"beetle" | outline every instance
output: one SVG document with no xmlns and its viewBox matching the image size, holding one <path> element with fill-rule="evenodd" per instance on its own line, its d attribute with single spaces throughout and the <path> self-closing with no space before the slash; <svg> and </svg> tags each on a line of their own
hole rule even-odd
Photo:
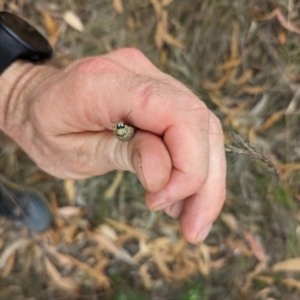
<svg viewBox="0 0 300 300">
<path fill-rule="evenodd" d="M 134 127 L 124 123 L 126 121 L 115 122 L 111 120 L 111 122 L 116 123 L 118 124 L 114 127 L 106 127 L 104 128 L 109 129 L 113 128 L 114 133 L 115 137 L 121 141 L 128 141 L 132 139 L 134 135 L 135 131 L 135 129 Z M 125 120 L 128 116 L 132 111 L 130 111 L 125 118 Z"/>
<path fill-rule="evenodd" d="M 124 121 L 122 121 L 117 123 L 117 126 L 114 127 L 114 133 L 115 137 L 121 141 L 128 141 L 132 139 L 134 135 L 135 130 L 134 127 L 125 124 Z"/>
</svg>

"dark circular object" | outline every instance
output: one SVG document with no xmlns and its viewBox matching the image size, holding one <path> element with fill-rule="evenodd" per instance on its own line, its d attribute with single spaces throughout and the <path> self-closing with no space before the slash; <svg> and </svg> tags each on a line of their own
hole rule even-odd
<svg viewBox="0 0 300 300">
<path fill-rule="evenodd" d="M 52 48 L 47 39 L 40 34 L 32 25 L 15 15 L 7 12 L 1 11 L 0 16 L 0 75 L 15 59 L 23 59 L 35 62 L 42 61 L 51 57 L 52 53 Z"/>
</svg>

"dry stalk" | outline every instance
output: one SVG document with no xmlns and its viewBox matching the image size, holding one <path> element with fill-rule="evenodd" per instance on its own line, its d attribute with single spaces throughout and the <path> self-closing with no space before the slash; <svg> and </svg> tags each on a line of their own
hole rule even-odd
<svg viewBox="0 0 300 300">
<path fill-rule="evenodd" d="M 231 131 L 230 133 L 229 131 L 229 137 L 231 141 L 234 144 L 225 144 L 225 151 L 228 152 L 240 154 L 249 156 L 252 160 L 256 160 L 261 162 L 265 166 L 267 170 L 278 178 L 278 173 L 275 167 L 270 159 L 259 149 L 255 146 L 250 143 L 245 141 L 240 135 Z"/>
</svg>

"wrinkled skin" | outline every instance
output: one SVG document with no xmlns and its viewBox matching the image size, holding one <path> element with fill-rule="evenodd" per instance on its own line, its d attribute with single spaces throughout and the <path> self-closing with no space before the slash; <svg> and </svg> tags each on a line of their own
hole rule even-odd
<svg viewBox="0 0 300 300">
<path fill-rule="evenodd" d="M 120 49 L 104 56 L 94 57 L 78 60 L 62 70 L 55 69 L 49 66 L 34 66 L 29 63 L 16 63 L 0 76 L 0 87 L 7 81 L 13 92 L 7 91 L 2 97 L 0 128 L 17 141 L 22 148 L 30 155 L 43 170 L 59 178 L 80 179 L 102 174 L 115 170 L 127 170 L 136 173 L 146 190 L 145 201 L 150 210 L 163 210 L 172 217 L 180 217 L 181 226 L 184 237 L 191 243 L 200 242 L 206 237 L 224 202 L 226 167 L 223 143 L 223 134 L 219 120 L 188 88 L 170 76 L 160 72 L 140 51 L 133 49 Z M 133 138 L 127 142 L 119 141 L 107 127 L 112 126 L 111 120 L 122 121 L 128 115 L 126 122 L 138 129 Z"/>
</svg>

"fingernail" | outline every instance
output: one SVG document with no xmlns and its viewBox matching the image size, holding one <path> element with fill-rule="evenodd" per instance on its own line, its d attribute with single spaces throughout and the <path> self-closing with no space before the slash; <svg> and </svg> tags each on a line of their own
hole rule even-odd
<svg viewBox="0 0 300 300">
<path fill-rule="evenodd" d="M 139 151 L 135 151 L 132 160 L 133 166 L 140 181 L 143 186 L 147 191 L 148 189 L 146 183 L 146 181 L 143 173 L 141 157 Z"/>
<path fill-rule="evenodd" d="M 207 225 L 198 233 L 196 242 L 199 243 L 199 242 L 203 242 L 208 235 L 211 229 L 213 224 L 209 224 Z"/>
<path fill-rule="evenodd" d="M 169 205 L 171 206 L 165 208 L 165 213 L 171 217 L 173 218 L 177 218 L 180 214 L 182 210 L 184 202 L 185 201 L 181 201 L 177 202 L 172 205 Z"/>
</svg>

